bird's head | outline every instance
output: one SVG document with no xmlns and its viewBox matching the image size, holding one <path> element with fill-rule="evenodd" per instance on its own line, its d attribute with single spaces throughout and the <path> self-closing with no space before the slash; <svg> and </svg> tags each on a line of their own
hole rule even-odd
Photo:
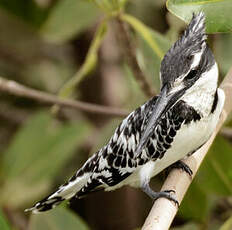
<svg viewBox="0 0 232 230">
<path fill-rule="evenodd" d="M 184 100 L 190 97 L 195 98 L 195 100 L 200 99 L 195 96 L 199 93 L 197 92 L 203 91 L 208 88 L 213 91 L 215 91 L 217 83 L 218 75 L 218 68 L 212 53 L 206 43 L 205 24 L 205 17 L 203 11 L 197 15 L 193 14 L 192 20 L 180 38 L 170 49 L 166 54 L 163 59 L 161 64 L 160 75 L 162 88 L 161 89 L 161 95 L 165 92 L 166 96 L 175 98 L 177 102 L 179 98 Z"/>
<path fill-rule="evenodd" d="M 161 91 L 153 110 L 152 114 L 137 149 L 137 154 L 141 152 L 157 123 L 162 116 L 167 111 L 180 100 L 183 100 L 193 107 L 197 110 L 203 106 L 208 107 L 211 102 L 207 104 L 204 104 L 204 98 L 207 91 L 210 91 L 214 95 L 217 85 L 218 73 L 217 65 L 213 56 L 209 48 L 206 43 L 205 24 L 205 17 L 203 11 L 197 15 L 193 14 L 192 20 L 178 41 L 171 47 L 162 60 L 160 72 L 161 84 Z M 202 108 L 206 111 L 209 108 Z"/>
</svg>

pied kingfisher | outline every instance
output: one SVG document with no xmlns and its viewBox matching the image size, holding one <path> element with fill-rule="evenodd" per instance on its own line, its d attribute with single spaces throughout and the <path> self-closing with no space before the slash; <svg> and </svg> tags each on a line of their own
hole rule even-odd
<svg viewBox="0 0 232 230">
<path fill-rule="evenodd" d="M 222 90 L 217 88 L 218 74 L 218 68 L 212 53 L 206 43 L 205 24 L 205 17 L 202 12 L 197 15 L 193 14 L 193 18 L 181 37 L 170 49 L 164 57 L 161 64 L 160 74 L 161 82 L 161 91 L 159 95 L 152 98 L 127 116 L 116 129 L 115 132 L 106 145 L 90 157 L 82 167 L 70 178 L 68 182 L 59 187 L 58 190 L 37 203 L 27 211 L 39 212 L 48 210 L 53 208 L 65 200 L 73 198 L 80 198 L 89 193 L 102 189 L 106 191 L 110 191 L 125 185 L 130 185 L 135 187 L 139 187 L 153 199 L 164 197 L 177 203 L 179 202 L 171 195 L 172 190 L 159 192 L 155 192 L 150 188 L 149 183 L 150 179 L 171 165 L 175 164 L 191 174 L 191 169 L 180 160 L 193 153 L 207 141 L 215 128 L 222 110 L 225 96 Z"/>
</svg>

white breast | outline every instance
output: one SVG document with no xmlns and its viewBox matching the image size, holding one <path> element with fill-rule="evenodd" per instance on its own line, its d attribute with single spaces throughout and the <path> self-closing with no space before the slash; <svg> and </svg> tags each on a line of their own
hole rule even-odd
<svg viewBox="0 0 232 230">
<path fill-rule="evenodd" d="M 209 116 L 203 118 L 196 122 L 192 122 L 187 125 L 183 125 L 176 135 L 172 144 L 171 148 L 165 153 L 163 158 L 154 162 L 154 169 L 150 177 L 154 176 L 170 165 L 183 158 L 189 153 L 190 153 L 199 147 L 207 141 L 211 135 L 216 126 L 224 104 L 225 97 L 224 92 L 220 89 L 218 89 L 218 103 L 216 108 L 213 114 L 211 112 Z"/>
</svg>

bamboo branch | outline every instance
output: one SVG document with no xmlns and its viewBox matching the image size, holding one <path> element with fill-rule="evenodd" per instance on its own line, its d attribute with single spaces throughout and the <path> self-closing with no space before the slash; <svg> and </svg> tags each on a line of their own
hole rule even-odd
<svg viewBox="0 0 232 230">
<path fill-rule="evenodd" d="M 146 96 L 150 97 L 154 96 L 155 92 L 155 91 L 151 86 L 151 85 L 146 77 L 143 73 L 137 61 L 136 54 L 136 48 L 134 45 L 132 40 L 129 35 L 129 32 L 126 26 L 125 22 L 123 22 L 119 17 L 116 21 L 118 28 L 118 37 L 123 51 L 129 65 L 130 66 L 134 76 L 140 87 Z"/>
<path fill-rule="evenodd" d="M 52 104 L 56 104 L 64 107 L 68 107 L 72 108 L 77 109 L 91 113 L 96 113 L 111 116 L 126 117 L 124 116 L 128 115 L 128 111 L 121 109 L 112 107 L 104 106 L 88 103 L 83 102 L 75 100 L 76 101 L 69 99 L 62 99 L 54 95 L 30 88 L 11 80 L 7 80 L 1 77 L 0 78 L 0 91 L 6 92 L 14 95 L 32 99 L 45 103 Z"/>
<path fill-rule="evenodd" d="M 206 144 L 190 157 L 185 160 L 185 163 L 190 166 L 193 172 L 193 177 L 194 177 L 215 137 L 228 115 L 232 110 L 232 100 L 229 99 L 231 95 L 232 89 L 232 68 L 231 68 L 220 86 L 220 88 L 224 90 L 226 97 L 224 108 L 219 120 L 217 127 L 210 139 Z M 159 198 L 154 204 L 141 230 L 168 230 L 178 210 L 174 203 L 164 198 Z M 191 183 L 190 177 L 184 172 L 180 170 L 174 169 L 169 175 L 163 185 L 161 190 L 170 190 L 172 189 L 176 191 L 177 200 L 178 200 L 180 204 L 187 190 Z"/>
</svg>

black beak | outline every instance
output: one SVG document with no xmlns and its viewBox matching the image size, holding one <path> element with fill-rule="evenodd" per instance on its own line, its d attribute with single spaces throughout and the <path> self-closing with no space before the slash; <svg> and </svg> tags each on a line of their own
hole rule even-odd
<svg viewBox="0 0 232 230">
<path fill-rule="evenodd" d="M 146 145 L 149 139 L 153 133 L 160 119 L 177 101 L 183 94 L 185 90 L 181 90 L 177 92 L 173 93 L 168 93 L 168 87 L 166 83 L 162 88 L 159 96 L 152 111 L 152 113 L 150 117 L 146 127 L 142 134 L 140 141 L 135 152 L 135 157 L 138 156 Z"/>
</svg>

